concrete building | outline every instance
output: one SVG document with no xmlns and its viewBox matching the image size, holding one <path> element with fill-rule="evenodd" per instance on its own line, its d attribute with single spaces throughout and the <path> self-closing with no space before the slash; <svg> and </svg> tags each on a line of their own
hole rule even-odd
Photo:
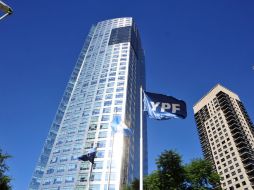
<svg viewBox="0 0 254 190">
<path fill-rule="evenodd" d="M 213 89 L 194 105 L 194 112 L 201 144 L 205 159 L 208 159 L 213 164 L 214 168 L 221 177 L 221 187 L 225 190 L 232 190 L 236 189 L 245 190 L 252 190 L 254 187 L 254 136 L 253 125 L 244 107 L 237 94 L 218 84 Z"/>
</svg>

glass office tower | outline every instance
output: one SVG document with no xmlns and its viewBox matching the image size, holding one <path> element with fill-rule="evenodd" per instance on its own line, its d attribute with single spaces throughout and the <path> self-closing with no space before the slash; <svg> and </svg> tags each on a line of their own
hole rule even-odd
<svg viewBox="0 0 254 190">
<path fill-rule="evenodd" d="M 86 189 L 93 190 L 116 190 L 121 189 L 135 178 L 139 178 L 139 152 L 140 95 L 140 85 L 145 89 L 145 76 L 144 53 L 141 44 L 139 33 L 135 24 L 132 18 L 127 17 L 108 20 L 100 22 L 92 26 L 66 88 L 55 117 L 44 145 L 29 186 L 29 190 L 82 190 Z M 125 136 L 122 132 L 118 132 L 113 135 L 111 128 L 112 117 L 116 115 L 120 116 L 123 123 L 134 132 L 131 136 Z M 97 146 L 97 152 L 91 175 L 90 176 L 91 162 L 83 162 L 76 159 L 80 156 L 86 153 L 89 149 Z M 146 120 L 142 117 L 144 124 L 144 174 L 147 174 L 147 149 Z"/>
</svg>

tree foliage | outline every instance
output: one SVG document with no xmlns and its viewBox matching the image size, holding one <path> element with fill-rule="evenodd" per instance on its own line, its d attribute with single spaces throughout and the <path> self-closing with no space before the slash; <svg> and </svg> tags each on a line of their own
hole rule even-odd
<svg viewBox="0 0 254 190">
<path fill-rule="evenodd" d="M 160 182 L 159 173 L 158 171 L 154 171 L 154 172 L 144 178 L 144 189 L 147 190 L 160 190 L 160 184 L 159 186 Z"/>
<path fill-rule="evenodd" d="M 170 150 L 165 150 L 159 157 L 156 161 L 159 177 L 160 181 L 159 186 L 160 189 L 167 190 L 178 190 L 183 189 L 184 179 L 185 179 L 184 174 L 184 168 L 182 164 L 182 160 L 180 155 L 174 151 Z"/>
<path fill-rule="evenodd" d="M 0 151 L 0 189 L 3 190 L 11 190 L 10 181 L 11 181 L 10 177 L 5 175 L 5 172 L 9 169 L 5 162 L 10 156 L 6 154 L 3 154 L 1 148 Z"/>
<path fill-rule="evenodd" d="M 188 189 L 199 190 L 216 189 L 217 186 L 219 186 L 220 176 L 216 173 L 213 171 L 211 163 L 209 161 L 201 159 L 195 159 L 189 164 L 185 166 L 185 169 L 186 181 L 189 187 L 188 188 Z"/>
<path fill-rule="evenodd" d="M 139 184 L 140 186 L 139 181 L 139 179 L 134 179 L 134 180 L 131 185 L 131 189 L 134 190 L 139 190 Z"/>
<path fill-rule="evenodd" d="M 195 159 L 188 164 L 184 165 L 182 164 L 182 160 L 180 155 L 176 152 L 171 150 L 167 150 L 162 152 L 160 156 L 156 159 L 157 170 L 153 172 L 149 175 L 144 178 L 144 190 L 220 190 L 220 177 L 217 173 L 213 171 L 212 166 L 210 162 L 202 159 Z M 124 190 L 139 190 L 139 180 L 135 179 L 131 185 Z"/>
</svg>

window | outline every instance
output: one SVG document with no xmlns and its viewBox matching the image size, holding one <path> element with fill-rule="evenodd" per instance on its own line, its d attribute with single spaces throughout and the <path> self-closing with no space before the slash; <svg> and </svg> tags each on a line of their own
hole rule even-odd
<svg viewBox="0 0 254 190">
<path fill-rule="evenodd" d="M 62 182 L 62 178 L 61 177 L 57 177 L 55 178 L 53 183 L 56 184 L 60 184 Z"/>
<path fill-rule="evenodd" d="M 72 149 L 68 148 L 66 148 L 62 150 L 64 151 L 62 152 L 68 152 Z"/>
<path fill-rule="evenodd" d="M 113 94 L 107 94 L 105 97 L 105 99 L 112 99 L 113 98 Z"/>
<path fill-rule="evenodd" d="M 85 147 L 85 149 L 88 149 L 93 148 L 93 142 L 86 142 Z"/>
<path fill-rule="evenodd" d="M 97 148 L 102 148 L 106 147 L 106 141 L 98 141 L 97 144 Z"/>
<path fill-rule="evenodd" d="M 108 75 L 111 76 L 116 76 L 116 72 L 112 72 Z"/>
<path fill-rule="evenodd" d="M 115 184 L 110 184 L 109 189 L 107 188 L 107 184 L 104 185 L 104 190 L 115 190 Z"/>
<path fill-rule="evenodd" d="M 79 181 L 82 182 L 87 182 L 88 180 L 88 174 L 80 174 Z"/>
<path fill-rule="evenodd" d="M 97 93 L 97 95 L 103 94 L 104 90 L 98 90 Z"/>
<path fill-rule="evenodd" d="M 100 129 L 108 129 L 108 123 L 103 123 L 100 125 Z"/>
<path fill-rule="evenodd" d="M 101 106 L 101 102 L 95 102 L 94 105 L 94 107 L 100 107 Z"/>
<path fill-rule="evenodd" d="M 124 102 L 121 100 L 116 100 L 115 103 L 115 105 L 120 105 Z"/>
<path fill-rule="evenodd" d="M 100 109 L 94 109 L 92 113 L 92 115 L 98 115 L 100 113 Z"/>
<path fill-rule="evenodd" d="M 91 122 L 97 122 L 99 118 L 98 116 L 95 116 L 91 117 Z"/>
<path fill-rule="evenodd" d="M 90 162 L 86 161 L 87 162 L 82 162 L 80 168 L 80 170 L 89 170 L 90 164 Z"/>
<path fill-rule="evenodd" d="M 110 117 L 110 115 L 103 115 L 101 119 L 101 121 L 109 121 Z"/>
<path fill-rule="evenodd" d="M 118 87 L 116 90 L 116 92 L 122 92 L 124 89 L 124 87 Z"/>
<path fill-rule="evenodd" d="M 103 113 L 110 113 L 111 109 L 112 108 L 108 107 L 103 109 Z"/>
<path fill-rule="evenodd" d="M 100 190 L 100 185 L 98 184 L 91 184 L 89 188 L 89 190 Z M 91 177 L 92 177 L 92 176 L 91 175 Z"/>
<path fill-rule="evenodd" d="M 89 130 L 92 131 L 96 130 L 97 126 L 96 124 L 92 124 L 89 126 Z"/>
<path fill-rule="evenodd" d="M 66 165 L 61 165 L 57 168 L 57 172 L 60 172 L 58 173 L 63 172 L 64 172 L 65 166 Z"/>
<path fill-rule="evenodd" d="M 58 157 L 53 157 L 50 162 L 51 163 L 56 163 L 58 159 Z"/>
<path fill-rule="evenodd" d="M 111 165 L 111 169 L 116 168 L 116 164 L 115 159 L 114 161 L 113 159 L 111 164 L 110 161 L 107 162 L 107 168 L 110 168 L 110 164 Z M 111 154 L 113 152 L 110 152 L 110 156 Z"/>
<path fill-rule="evenodd" d="M 77 160 L 79 156 L 80 155 L 73 155 L 72 157 L 71 155 L 71 160 Z M 81 153 L 76 153 L 79 154 Z"/>
<path fill-rule="evenodd" d="M 99 172 L 94 172 L 96 173 L 92 173 L 90 180 L 91 181 L 101 181 L 101 173 Z"/>
<path fill-rule="evenodd" d="M 118 93 L 117 95 L 116 93 L 116 98 L 123 98 L 123 93 Z"/>
<path fill-rule="evenodd" d="M 48 169 L 46 173 L 49 174 L 51 174 L 55 171 L 53 170 L 55 169 L 52 168 Z"/>
<path fill-rule="evenodd" d="M 119 82 L 118 81 L 117 86 L 123 86 L 124 85 L 124 81 L 123 82 Z"/>
<path fill-rule="evenodd" d="M 101 94 L 100 96 L 96 96 L 95 101 L 97 101 L 102 100 L 103 96 Z"/>
<path fill-rule="evenodd" d="M 105 152 L 103 151 L 97 151 L 96 156 L 96 158 L 104 158 L 104 156 Z"/>
<path fill-rule="evenodd" d="M 69 164 L 68 169 L 68 171 L 75 171 L 77 169 L 77 165 L 75 164 Z"/>
<path fill-rule="evenodd" d="M 122 111 L 122 107 L 114 107 L 114 111 L 117 113 Z"/>
<path fill-rule="evenodd" d="M 124 80 L 125 78 L 125 76 L 120 76 L 119 75 L 118 80 Z"/>
<path fill-rule="evenodd" d="M 110 180 L 114 181 L 115 179 L 116 181 L 116 173 L 112 172 L 111 171 Z M 109 176 L 109 173 L 106 173 L 105 177 L 105 181 L 107 181 Z"/>
<path fill-rule="evenodd" d="M 91 133 L 88 133 L 87 135 L 87 139 L 94 139 L 95 137 L 95 132 Z"/>
<path fill-rule="evenodd" d="M 44 180 L 43 185 L 50 185 L 51 181 L 51 178 L 48 178 Z"/>
<path fill-rule="evenodd" d="M 116 81 L 115 80 L 115 78 L 114 77 L 110 77 L 108 80 L 108 82 Z M 112 84 L 112 86 L 113 86 L 113 85 Z"/>
<path fill-rule="evenodd" d="M 104 106 L 110 106 L 112 103 L 112 101 L 105 101 L 104 104 Z"/>
<path fill-rule="evenodd" d="M 70 183 L 74 182 L 74 177 L 72 176 L 67 176 L 65 179 L 65 183 Z"/>
<path fill-rule="evenodd" d="M 106 93 L 112 93 L 114 90 L 114 88 L 108 88 L 106 91 Z"/>
<path fill-rule="evenodd" d="M 103 162 L 101 161 L 97 162 L 95 162 L 93 166 L 93 169 L 103 169 Z"/>
<path fill-rule="evenodd" d="M 119 71 L 119 73 L 117 74 L 121 75 L 125 75 L 125 71 Z"/>
<path fill-rule="evenodd" d="M 60 158 L 60 162 L 64 162 L 68 160 L 67 156 L 63 156 Z"/>
<path fill-rule="evenodd" d="M 98 138 L 106 138 L 107 136 L 107 131 L 102 131 L 101 133 L 100 131 Z"/>
</svg>

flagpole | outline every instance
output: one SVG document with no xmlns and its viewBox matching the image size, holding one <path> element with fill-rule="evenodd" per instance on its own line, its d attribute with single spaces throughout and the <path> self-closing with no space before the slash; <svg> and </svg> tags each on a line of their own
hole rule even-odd
<svg viewBox="0 0 254 190">
<path fill-rule="evenodd" d="M 109 172 L 108 176 L 109 174 L 108 179 L 108 185 L 107 190 L 109 190 L 110 184 L 111 171 L 112 159 L 114 147 L 114 136 L 115 136 L 113 132 L 112 146 L 112 152 L 111 150 L 110 164 Z"/>
<path fill-rule="evenodd" d="M 87 190 L 89 190 L 90 186 L 90 180 L 92 172 L 93 167 L 93 163 L 91 163 L 90 170 L 88 183 L 88 187 Z"/>
<path fill-rule="evenodd" d="M 140 87 L 140 188 L 138 189 L 143 190 L 143 109 L 142 102 L 143 100 L 142 95 L 143 91 L 142 88 L 142 84 Z"/>
<path fill-rule="evenodd" d="M 114 148 L 114 142 L 115 132 L 113 131 L 112 145 L 111 148 L 112 149 L 111 152 L 110 161 L 110 165 L 108 177 L 108 183 L 107 190 L 109 190 L 110 186 L 111 175 L 111 171 L 112 159 Z"/>
</svg>

